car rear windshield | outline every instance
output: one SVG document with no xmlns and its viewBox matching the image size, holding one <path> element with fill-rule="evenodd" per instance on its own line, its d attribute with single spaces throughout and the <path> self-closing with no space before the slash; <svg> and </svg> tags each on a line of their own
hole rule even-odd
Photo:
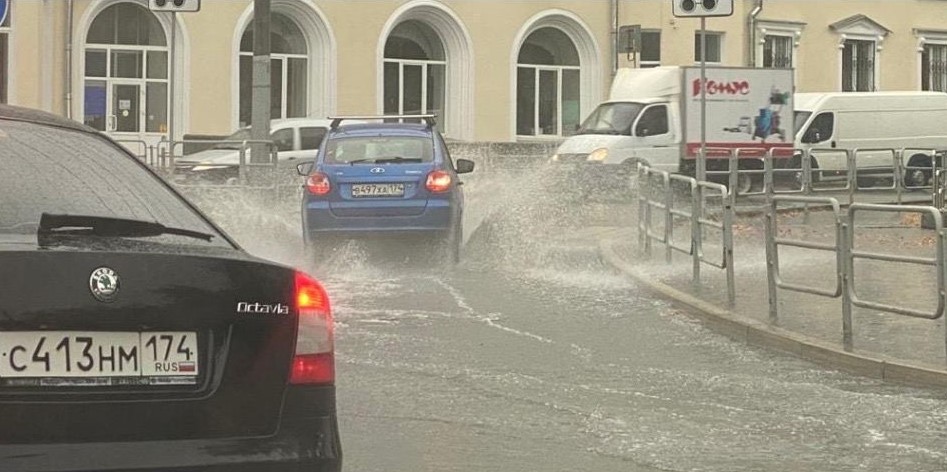
<svg viewBox="0 0 947 472">
<path fill-rule="evenodd" d="M 329 141 L 325 153 L 325 162 L 330 164 L 381 163 L 417 163 L 432 162 L 434 158 L 434 140 L 428 137 L 400 136 L 387 136 L 381 137 L 376 136 L 372 137 L 360 137 L 338 138 Z"/>
<path fill-rule="evenodd" d="M 159 223 L 169 227 L 187 229 L 215 235 L 210 243 L 198 239 L 166 235 L 148 238 L 157 242 L 169 241 L 175 244 L 214 245 L 229 245 L 219 232 L 188 206 L 172 191 L 131 157 L 104 139 L 87 133 L 16 121 L 0 120 L 0 234 L 36 234 L 42 213 L 132 219 Z"/>
</svg>

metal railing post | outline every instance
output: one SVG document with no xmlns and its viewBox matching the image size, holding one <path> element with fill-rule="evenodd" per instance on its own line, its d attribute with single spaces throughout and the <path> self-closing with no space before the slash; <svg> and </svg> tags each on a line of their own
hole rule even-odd
<svg viewBox="0 0 947 472">
<path fill-rule="evenodd" d="M 692 273 L 692 282 L 695 286 L 700 283 L 701 275 L 701 249 L 699 243 L 702 233 L 700 224 L 700 220 L 702 209 L 700 187 L 695 180 L 690 181 L 691 201 L 691 240 L 692 262 L 693 266 Z"/>
<path fill-rule="evenodd" d="M 855 202 L 855 192 L 858 188 L 858 168 L 855 163 L 855 158 L 858 154 L 858 149 L 846 149 L 845 152 L 846 171 L 848 175 L 845 176 L 848 181 L 848 204 L 850 205 Z"/>
<path fill-rule="evenodd" d="M 738 155 L 736 150 L 728 150 L 728 177 L 730 193 L 736 196 L 737 190 L 739 183 Z"/>
<path fill-rule="evenodd" d="M 671 182 L 669 173 L 662 173 L 663 178 L 665 203 L 664 215 L 665 227 L 664 235 L 665 245 L 665 257 L 667 263 L 671 263 L 673 256 L 673 215 L 672 213 L 673 199 Z"/>
<path fill-rule="evenodd" d="M 839 242 L 841 255 L 839 267 L 837 267 L 842 286 L 841 288 L 843 348 L 848 351 L 853 350 L 853 336 L 852 301 L 850 289 L 852 282 L 851 275 L 854 269 L 854 260 L 851 255 L 854 239 L 854 227 L 849 220 L 843 216 L 843 219 L 837 234 L 837 239 Z"/>
<path fill-rule="evenodd" d="M 638 200 L 638 230 L 639 250 L 643 252 L 645 248 L 646 232 L 644 228 L 644 220 L 646 213 L 646 203 L 647 199 L 646 194 L 643 193 L 647 187 L 648 183 L 648 168 L 639 163 L 637 168 L 638 172 L 638 187 L 636 192 Z"/>
<path fill-rule="evenodd" d="M 765 216 L 765 240 L 768 295 L 769 321 L 774 324 L 778 322 L 778 297 L 776 272 L 778 265 L 778 251 L 775 240 L 776 236 L 775 211 L 776 203 L 771 199 L 768 204 Z"/>
<path fill-rule="evenodd" d="M 248 144 L 245 140 L 240 148 L 239 155 L 239 163 L 238 176 L 240 185 L 244 186 L 247 185 L 247 170 L 246 166 L 247 162 L 247 158 L 246 153 Z"/>
<path fill-rule="evenodd" d="M 894 184 L 896 192 L 896 199 L 898 205 L 902 204 L 903 200 L 904 183 L 902 173 L 902 164 L 905 151 L 904 147 L 900 150 L 894 150 L 893 174 Z"/>
<path fill-rule="evenodd" d="M 724 263 L 726 272 L 728 292 L 728 302 L 731 307 L 735 306 L 736 302 L 735 275 L 734 259 L 733 240 L 733 216 L 734 208 L 731 201 L 724 205 L 723 228 Z"/>
</svg>

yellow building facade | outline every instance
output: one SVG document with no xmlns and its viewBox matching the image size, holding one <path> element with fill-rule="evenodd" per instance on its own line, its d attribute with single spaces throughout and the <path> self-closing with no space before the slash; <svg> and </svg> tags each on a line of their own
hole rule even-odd
<svg viewBox="0 0 947 472">
<path fill-rule="evenodd" d="M 526 142 L 562 139 L 605 97 L 615 68 L 695 64 L 698 19 L 673 17 L 671 0 L 272 0 L 272 117 L 323 117 L 336 114 L 438 113 L 445 135 L 459 141 Z M 81 121 L 122 139 L 153 141 L 192 134 L 226 134 L 248 123 L 252 76 L 252 0 L 203 0 L 199 13 L 150 12 L 147 0 L 12 0 L 11 15 L 0 28 L 0 101 L 48 110 Z M 707 61 L 723 66 L 795 67 L 797 91 L 947 89 L 947 2 L 935 0 L 737 0 L 733 17 L 707 19 Z M 642 32 L 638 53 L 621 51 L 619 26 L 640 25 Z"/>
</svg>

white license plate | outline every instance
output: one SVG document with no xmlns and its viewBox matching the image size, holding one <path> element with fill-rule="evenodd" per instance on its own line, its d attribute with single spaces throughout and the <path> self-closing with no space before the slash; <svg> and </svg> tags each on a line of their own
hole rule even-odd
<svg viewBox="0 0 947 472">
<path fill-rule="evenodd" d="M 357 198 L 364 197 L 380 197 L 403 196 L 405 187 L 403 183 L 392 183 L 388 184 L 352 184 L 352 195 Z"/>
<path fill-rule="evenodd" d="M 125 378 L 129 384 L 152 384 L 195 383 L 200 371 L 197 336 L 196 332 L 88 332 L 66 331 L 25 331 L 21 332 L 0 332 L 0 380 L 21 379 L 27 378 L 46 379 L 60 379 Z"/>
</svg>

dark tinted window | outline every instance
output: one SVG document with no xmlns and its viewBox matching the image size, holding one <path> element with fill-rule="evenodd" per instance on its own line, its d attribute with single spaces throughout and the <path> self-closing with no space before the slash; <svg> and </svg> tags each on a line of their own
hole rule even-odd
<svg viewBox="0 0 947 472">
<path fill-rule="evenodd" d="M 276 146 L 279 152 L 292 151 L 294 147 L 293 140 L 293 128 L 288 128 L 273 132 L 271 135 L 272 140 Z"/>
<path fill-rule="evenodd" d="M 803 142 L 812 144 L 824 142 L 830 139 L 834 132 L 834 115 L 831 113 L 821 113 L 814 118 L 802 139 Z"/>
<path fill-rule="evenodd" d="M 442 150 L 445 160 L 451 169 L 455 169 L 456 168 L 448 146 L 441 135 L 438 132 L 437 136 L 437 140 Z"/>
<path fill-rule="evenodd" d="M 0 120 L 0 236 L 6 233 L 35 233 L 42 213 L 65 214 L 127 218 L 160 223 L 170 227 L 184 228 L 214 234 L 214 245 L 228 245 L 218 233 L 159 180 L 140 166 L 136 161 L 103 139 L 80 132 L 24 123 Z M 176 243 L 206 245 L 204 241 L 176 236 L 161 236 Z"/>
<path fill-rule="evenodd" d="M 662 105 L 649 108 L 643 113 L 638 123 L 635 135 L 643 137 L 646 136 L 655 136 L 665 134 L 669 132 L 667 107 Z"/>
<path fill-rule="evenodd" d="M 300 129 L 301 150 L 313 150 L 318 149 L 326 133 L 326 129 L 319 127 L 304 127 Z"/>
</svg>

